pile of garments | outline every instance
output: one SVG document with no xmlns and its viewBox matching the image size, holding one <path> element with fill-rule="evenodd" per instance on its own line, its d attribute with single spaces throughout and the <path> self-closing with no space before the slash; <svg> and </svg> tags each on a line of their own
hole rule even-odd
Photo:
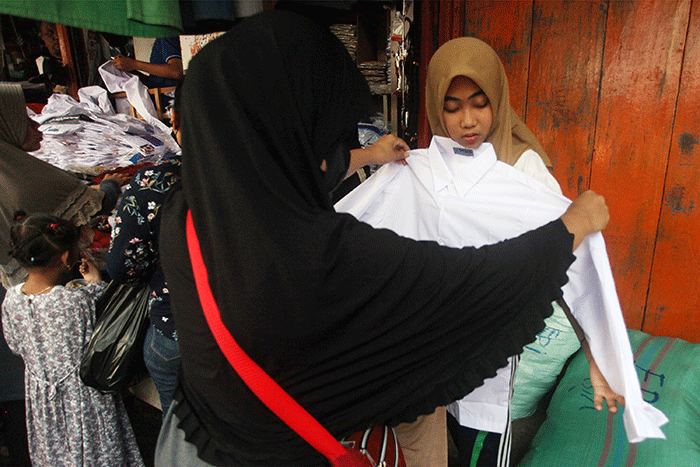
<svg viewBox="0 0 700 467">
<path fill-rule="evenodd" d="M 64 170 L 75 173 L 95 176 L 107 171 L 136 164 L 149 163 L 158 163 L 173 154 L 179 153 L 179 147 L 164 126 L 154 126 L 147 122 L 128 115 L 115 113 L 104 89 L 95 87 L 81 89 L 80 103 L 69 96 L 61 94 L 53 94 L 40 114 L 31 117 L 41 124 L 40 130 L 44 136 L 41 149 L 31 153 L 36 157 Z"/>
</svg>

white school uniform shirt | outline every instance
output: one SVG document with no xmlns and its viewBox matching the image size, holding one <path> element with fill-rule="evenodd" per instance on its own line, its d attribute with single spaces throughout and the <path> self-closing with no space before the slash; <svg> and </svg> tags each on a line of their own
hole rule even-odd
<svg viewBox="0 0 700 467">
<path fill-rule="evenodd" d="M 431 240 L 450 247 L 480 246 L 515 237 L 558 218 L 566 211 L 570 201 L 541 182 L 498 160 L 491 144 L 485 143 L 475 150 L 466 149 L 447 138 L 434 136 L 428 149 L 410 151 L 406 166 L 397 163 L 387 164 L 335 205 L 337 211 L 350 213 L 358 219 L 378 228 L 388 228 L 403 236 L 419 240 Z M 626 328 L 618 300 L 602 233 L 587 236 L 574 253 L 577 258 L 567 272 L 569 280 L 562 288 L 565 300 L 584 331 L 593 356 L 612 389 L 625 397 L 626 405 L 623 416 L 629 442 L 638 442 L 648 438 L 665 438 L 660 428 L 668 420 L 662 412 L 643 400 Z M 458 402 L 460 423 L 495 432 L 503 432 L 508 416 L 509 369 L 501 369 L 496 376 Z"/>
</svg>

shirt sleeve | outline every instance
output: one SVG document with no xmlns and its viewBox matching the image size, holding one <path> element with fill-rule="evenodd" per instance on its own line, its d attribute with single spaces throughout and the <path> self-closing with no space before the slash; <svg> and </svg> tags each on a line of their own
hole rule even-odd
<svg viewBox="0 0 700 467">
<path fill-rule="evenodd" d="M 106 289 L 108 284 L 104 281 L 97 281 L 99 282 L 87 284 L 83 289 L 88 296 L 90 300 L 95 301 L 103 294 Z"/>
<path fill-rule="evenodd" d="M 541 157 L 534 151 L 528 148 L 520 157 L 513 167 L 545 184 L 557 193 L 562 194 L 561 189 L 557 181 L 546 166 Z"/>
<path fill-rule="evenodd" d="M 20 355 L 19 350 L 19 343 L 17 339 L 14 325 L 13 321 L 10 316 L 10 307 L 6 298 L 2 304 L 2 327 L 5 340 L 10 350 L 15 354 Z"/>
<path fill-rule="evenodd" d="M 179 39 L 179 37 L 175 37 L 171 38 L 166 38 L 162 39 L 162 53 L 165 64 L 171 59 L 176 58 L 181 58 L 181 49 Z"/>
</svg>

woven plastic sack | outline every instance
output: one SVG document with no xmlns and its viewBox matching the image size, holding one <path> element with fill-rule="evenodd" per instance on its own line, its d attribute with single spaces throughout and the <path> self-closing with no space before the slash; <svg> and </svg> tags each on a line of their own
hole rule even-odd
<svg viewBox="0 0 700 467">
<path fill-rule="evenodd" d="M 700 466 L 700 432 L 698 425 L 700 412 L 700 345 L 673 338 L 652 336 L 639 331 L 628 330 L 644 400 L 662 411 L 670 421 L 662 428 L 667 439 L 650 439 L 634 444 L 628 443 L 621 412 L 612 415 L 605 409 L 600 413 L 593 408 L 593 395 L 585 356 L 580 351 L 574 358 L 554 393 L 547 412 L 547 418 L 540 428 L 528 452 L 518 466 L 549 467 L 558 465 L 603 466 L 652 466 Z"/>
</svg>

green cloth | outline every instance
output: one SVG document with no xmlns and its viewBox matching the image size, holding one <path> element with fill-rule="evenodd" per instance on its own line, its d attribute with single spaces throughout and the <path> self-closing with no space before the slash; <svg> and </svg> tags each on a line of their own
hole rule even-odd
<svg viewBox="0 0 700 467">
<path fill-rule="evenodd" d="M 180 35 L 183 31 L 178 0 L 0 0 L 0 13 L 39 20 L 97 31 L 129 36 L 156 38 L 157 37 L 170 37 Z"/>
</svg>

